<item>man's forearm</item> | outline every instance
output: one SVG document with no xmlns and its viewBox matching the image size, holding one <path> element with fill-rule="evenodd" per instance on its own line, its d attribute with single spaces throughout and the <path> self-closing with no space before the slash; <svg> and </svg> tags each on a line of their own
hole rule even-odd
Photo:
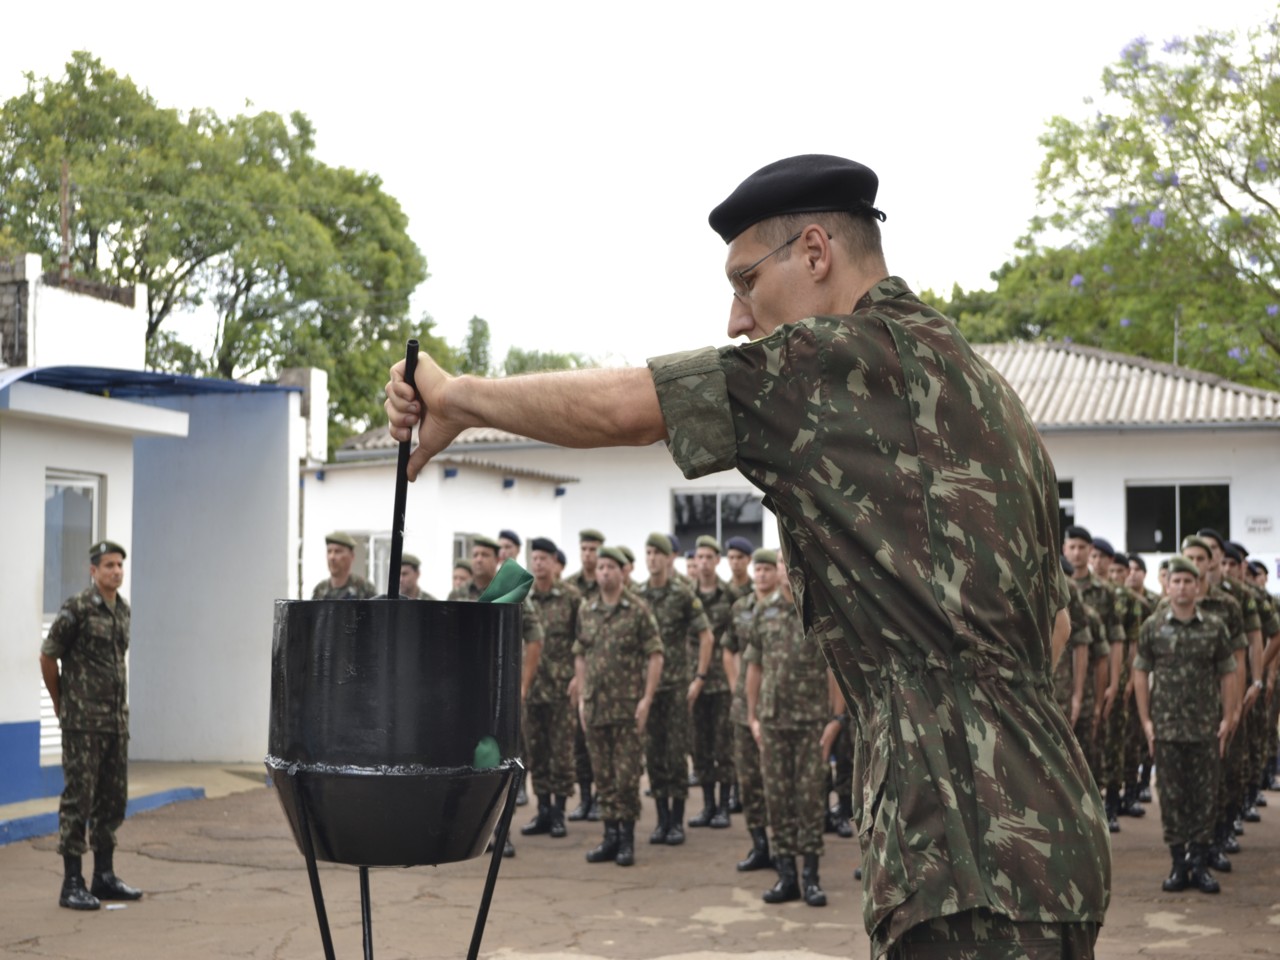
<svg viewBox="0 0 1280 960">
<path fill-rule="evenodd" d="M 756 716 L 760 689 L 762 684 L 762 669 L 759 663 L 748 662 L 746 668 L 747 672 L 746 676 L 745 689 L 748 722 L 754 720 Z"/>
<path fill-rule="evenodd" d="M 659 686 L 664 663 L 663 653 L 655 652 L 649 656 L 647 671 L 644 698 L 649 701 L 653 700 Z"/>
<path fill-rule="evenodd" d="M 710 664 L 715 642 L 711 630 L 705 629 L 700 635 L 698 662 L 696 672 L 705 676 L 710 668 Z"/>
<path fill-rule="evenodd" d="M 1066 646 L 1071 630 L 1070 617 L 1068 611 L 1064 608 L 1059 610 L 1055 618 L 1051 636 L 1051 668 L 1055 667 Z"/>
<path fill-rule="evenodd" d="M 57 660 L 42 653 L 40 657 L 41 671 L 46 688 L 50 695 L 56 716 L 59 712 L 60 702 L 60 674 Z"/>
<path fill-rule="evenodd" d="M 1083 702 L 1085 687 L 1088 677 L 1089 655 L 1089 648 L 1087 644 L 1079 644 L 1074 647 L 1072 654 L 1073 678 L 1073 697 Z"/>
</svg>

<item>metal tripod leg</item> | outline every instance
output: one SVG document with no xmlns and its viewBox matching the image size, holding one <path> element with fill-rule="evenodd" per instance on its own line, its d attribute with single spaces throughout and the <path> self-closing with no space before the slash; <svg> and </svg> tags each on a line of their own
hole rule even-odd
<svg viewBox="0 0 1280 960">
<path fill-rule="evenodd" d="M 289 776 L 294 777 L 294 792 L 297 799 L 297 812 L 299 823 L 299 831 L 311 886 L 324 953 L 326 960 L 336 960 L 319 878 L 301 781 L 297 779 L 296 773 L 290 772 Z M 366 887 L 362 883 L 362 893 Z"/>
<path fill-rule="evenodd" d="M 515 764 L 515 770 L 511 780 L 505 805 L 499 820 L 497 830 L 493 838 L 493 850 L 471 943 L 466 960 L 477 960 L 478 954 L 491 900 L 500 866 L 519 789 L 525 770 L 522 764 L 518 759 Z"/>
<path fill-rule="evenodd" d="M 373 948 L 371 911 L 368 870 L 368 866 L 359 866 L 363 950 L 365 960 L 373 960 Z"/>
</svg>

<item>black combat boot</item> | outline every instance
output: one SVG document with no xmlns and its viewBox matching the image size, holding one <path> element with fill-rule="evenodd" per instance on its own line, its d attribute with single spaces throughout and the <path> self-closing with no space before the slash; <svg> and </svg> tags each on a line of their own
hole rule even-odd
<svg viewBox="0 0 1280 960">
<path fill-rule="evenodd" d="M 521 832 L 524 836 L 545 834 L 551 831 L 551 800 L 550 795 L 541 793 L 537 795 L 538 801 L 538 807 L 536 815 L 525 825 L 521 828 Z"/>
<path fill-rule="evenodd" d="M 87 890 L 82 874 L 81 856 L 64 855 L 64 879 L 59 898 L 59 906 L 76 910 L 96 910 L 100 908 L 100 900 Z"/>
<path fill-rule="evenodd" d="M 1138 796 L 1139 788 L 1137 784 L 1128 784 L 1124 788 L 1120 803 L 1120 812 L 1124 815 L 1136 818 L 1144 816 L 1146 811 L 1139 801 Z"/>
<path fill-rule="evenodd" d="M 94 872 L 90 889 L 90 893 L 99 900 L 118 900 L 133 901 L 141 899 L 142 892 L 127 885 L 113 873 L 113 848 L 95 852 Z"/>
<path fill-rule="evenodd" d="M 731 783 L 720 783 L 720 801 L 710 821 L 709 826 L 716 829 L 723 829 L 731 827 Z"/>
<path fill-rule="evenodd" d="M 648 841 L 652 844 L 665 844 L 671 820 L 670 801 L 667 797 L 655 797 L 654 801 L 657 814 L 657 824 Z"/>
<path fill-rule="evenodd" d="M 852 799 L 851 795 L 838 796 L 838 804 L 836 810 L 836 834 L 842 838 L 851 838 L 855 835 L 851 824 L 852 810 Z"/>
<path fill-rule="evenodd" d="M 744 812 L 744 808 L 742 803 L 740 786 L 736 781 L 732 785 L 730 795 L 730 804 L 729 809 L 731 814 L 740 814 Z"/>
<path fill-rule="evenodd" d="M 1261 821 L 1261 816 L 1255 805 L 1247 802 L 1242 808 L 1240 819 L 1244 822 L 1249 823 L 1256 823 Z"/>
<path fill-rule="evenodd" d="M 590 822 L 597 822 L 601 820 L 599 804 L 599 796 L 598 793 L 592 797 L 591 802 L 586 818 Z"/>
<path fill-rule="evenodd" d="M 763 869 L 770 867 L 772 863 L 769 853 L 769 847 L 766 830 L 762 827 L 751 827 L 749 831 L 753 844 L 745 859 L 740 861 L 735 865 L 738 871 L 745 872 Z"/>
<path fill-rule="evenodd" d="M 1239 853 L 1241 848 L 1230 821 L 1221 821 L 1216 828 L 1215 835 L 1222 850 L 1228 854 Z"/>
<path fill-rule="evenodd" d="M 1220 884 L 1212 875 L 1206 864 L 1206 852 L 1204 844 L 1192 843 L 1190 847 L 1188 859 L 1189 864 L 1188 875 L 1189 885 L 1203 893 L 1216 894 L 1220 892 Z"/>
<path fill-rule="evenodd" d="M 523 806 L 528 804 L 528 797 L 525 786 L 526 778 L 526 771 L 521 771 L 516 801 L 516 806 Z"/>
<path fill-rule="evenodd" d="M 1139 782 L 1138 800 L 1143 803 L 1148 803 L 1152 802 L 1152 796 L 1150 787 L 1152 768 L 1151 764 L 1143 762 Z"/>
<path fill-rule="evenodd" d="M 685 804 L 685 799 L 671 799 L 671 811 L 665 841 L 666 845 L 680 845 L 684 843 L 686 838 L 683 824 Z"/>
<path fill-rule="evenodd" d="M 580 802 L 568 815 L 567 819 L 571 821 L 581 821 L 587 819 L 592 806 L 592 781 L 579 782 L 579 790 Z"/>
<path fill-rule="evenodd" d="M 1118 821 L 1119 809 L 1119 788 L 1113 785 L 1108 785 L 1104 805 L 1108 823 L 1109 832 L 1114 834 L 1120 832 L 1120 826 Z"/>
<path fill-rule="evenodd" d="M 1249 787 L 1253 806 L 1257 808 L 1267 808 L 1268 802 L 1263 791 L 1258 783 L 1252 783 Z"/>
<path fill-rule="evenodd" d="M 604 833 L 602 842 L 587 852 L 585 856 L 587 861 L 592 863 L 614 861 L 618 855 L 620 839 L 619 820 L 605 820 Z"/>
<path fill-rule="evenodd" d="M 1170 875 L 1162 884 L 1162 889 L 1166 892 L 1180 892 L 1186 889 L 1189 883 L 1185 844 L 1170 845 L 1172 860 L 1172 871 Z"/>
<path fill-rule="evenodd" d="M 632 866 L 635 862 L 634 835 L 635 820 L 630 820 L 619 821 L 618 834 L 618 843 L 615 861 L 618 866 Z"/>
<path fill-rule="evenodd" d="M 549 835 L 553 838 L 564 838 L 567 834 L 565 819 L 565 812 L 566 798 L 563 794 L 553 795 L 551 803 Z"/>
<path fill-rule="evenodd" d="M 775 862 L 778 880 L 773 887 L 762 894 L 763 901 L 770 904 L 786 902 L 801 899 L 801 891 L 798 883 L 795 857 L 776 857 Z"/>
<path fill-rule="evenodd" d="M 821 889 L 818 872 L 819 855 L 814 853 L 807 853 L 802 856 L 804 861 L 801 886 L 804 900 L 809 906 L 818 907 L 827 906 L 826 893 Z"/>
<path fill-rule="evenodd" d="M 690 828 L 706 827 L 711 825 L 712 818 L 716 815 L 715 783 L 702 784 L 704 805 L 699 814 L 689 819 L 688 824 Z"/>
</svg>

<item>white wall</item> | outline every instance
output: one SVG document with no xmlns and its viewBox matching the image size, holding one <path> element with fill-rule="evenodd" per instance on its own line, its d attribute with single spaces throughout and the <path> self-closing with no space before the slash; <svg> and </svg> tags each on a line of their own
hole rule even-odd
<svg viewBox="0 0 1280 960">
<path fill-rule="evenodd" d="M 140 759 L 218 762 L 259 760 L 266 751 L 270 689 L 270 661 L 274 599 L 295 597 L 298 530 L 298 465 L 304 454 L 305 431 L 299 428 L 300 393 L 280 391 L 164 398 L 155 405 L 189 412 L 189 435 L 185 440 L 147 439 L 136 442 L 133 596 L 131 756 Z"/>
<path fill-rule="evenodd" d="M 146 303 L 147 289 L 145 285 L 136 286 L 134 308 L 62 289 L 38 281 L 32 285 L 30 313 L 34 326 L 33 341 L 29 346 L 28 366 L 86 365 L 131 370 L 142 370 L 145 366 Z"/>
<path fill-rule="evenodd" d="M 42 626 L 44 517 L 46 469 L 57 468 L 103 475 L 102 529 L 106 536 L 123 543 L 133 561 L 133 437 L 125 434 L 53 424 L 43 420 L 0 415 L 0 503 L 3 507 L 5 550 L 0 551 L 0 676 L 0 723 L 39 721 L 40 679 L 38 660 Z M 127 562 L 123 595 L 132 601 L 134 584 L 132 564 Z M 84 586 L 89 585 L 88 556 L 84 557 Z"/>
</svg>

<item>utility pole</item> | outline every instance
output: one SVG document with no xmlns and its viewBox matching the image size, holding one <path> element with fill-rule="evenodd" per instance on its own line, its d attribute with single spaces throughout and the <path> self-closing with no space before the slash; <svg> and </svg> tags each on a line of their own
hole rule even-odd
<svg viewBox="0 0 1280 960">
<path fill-rule="evenodd" d="M 71 274 L 70 251 L 69 201 L 69 165 L 67 160 L 64 156 L 61 166 L 60 199 L 60 221 L 62 242 L 59 260 L 60 264 L 60 279 L 65 285 L 70 279 Z"/>
</svg>

